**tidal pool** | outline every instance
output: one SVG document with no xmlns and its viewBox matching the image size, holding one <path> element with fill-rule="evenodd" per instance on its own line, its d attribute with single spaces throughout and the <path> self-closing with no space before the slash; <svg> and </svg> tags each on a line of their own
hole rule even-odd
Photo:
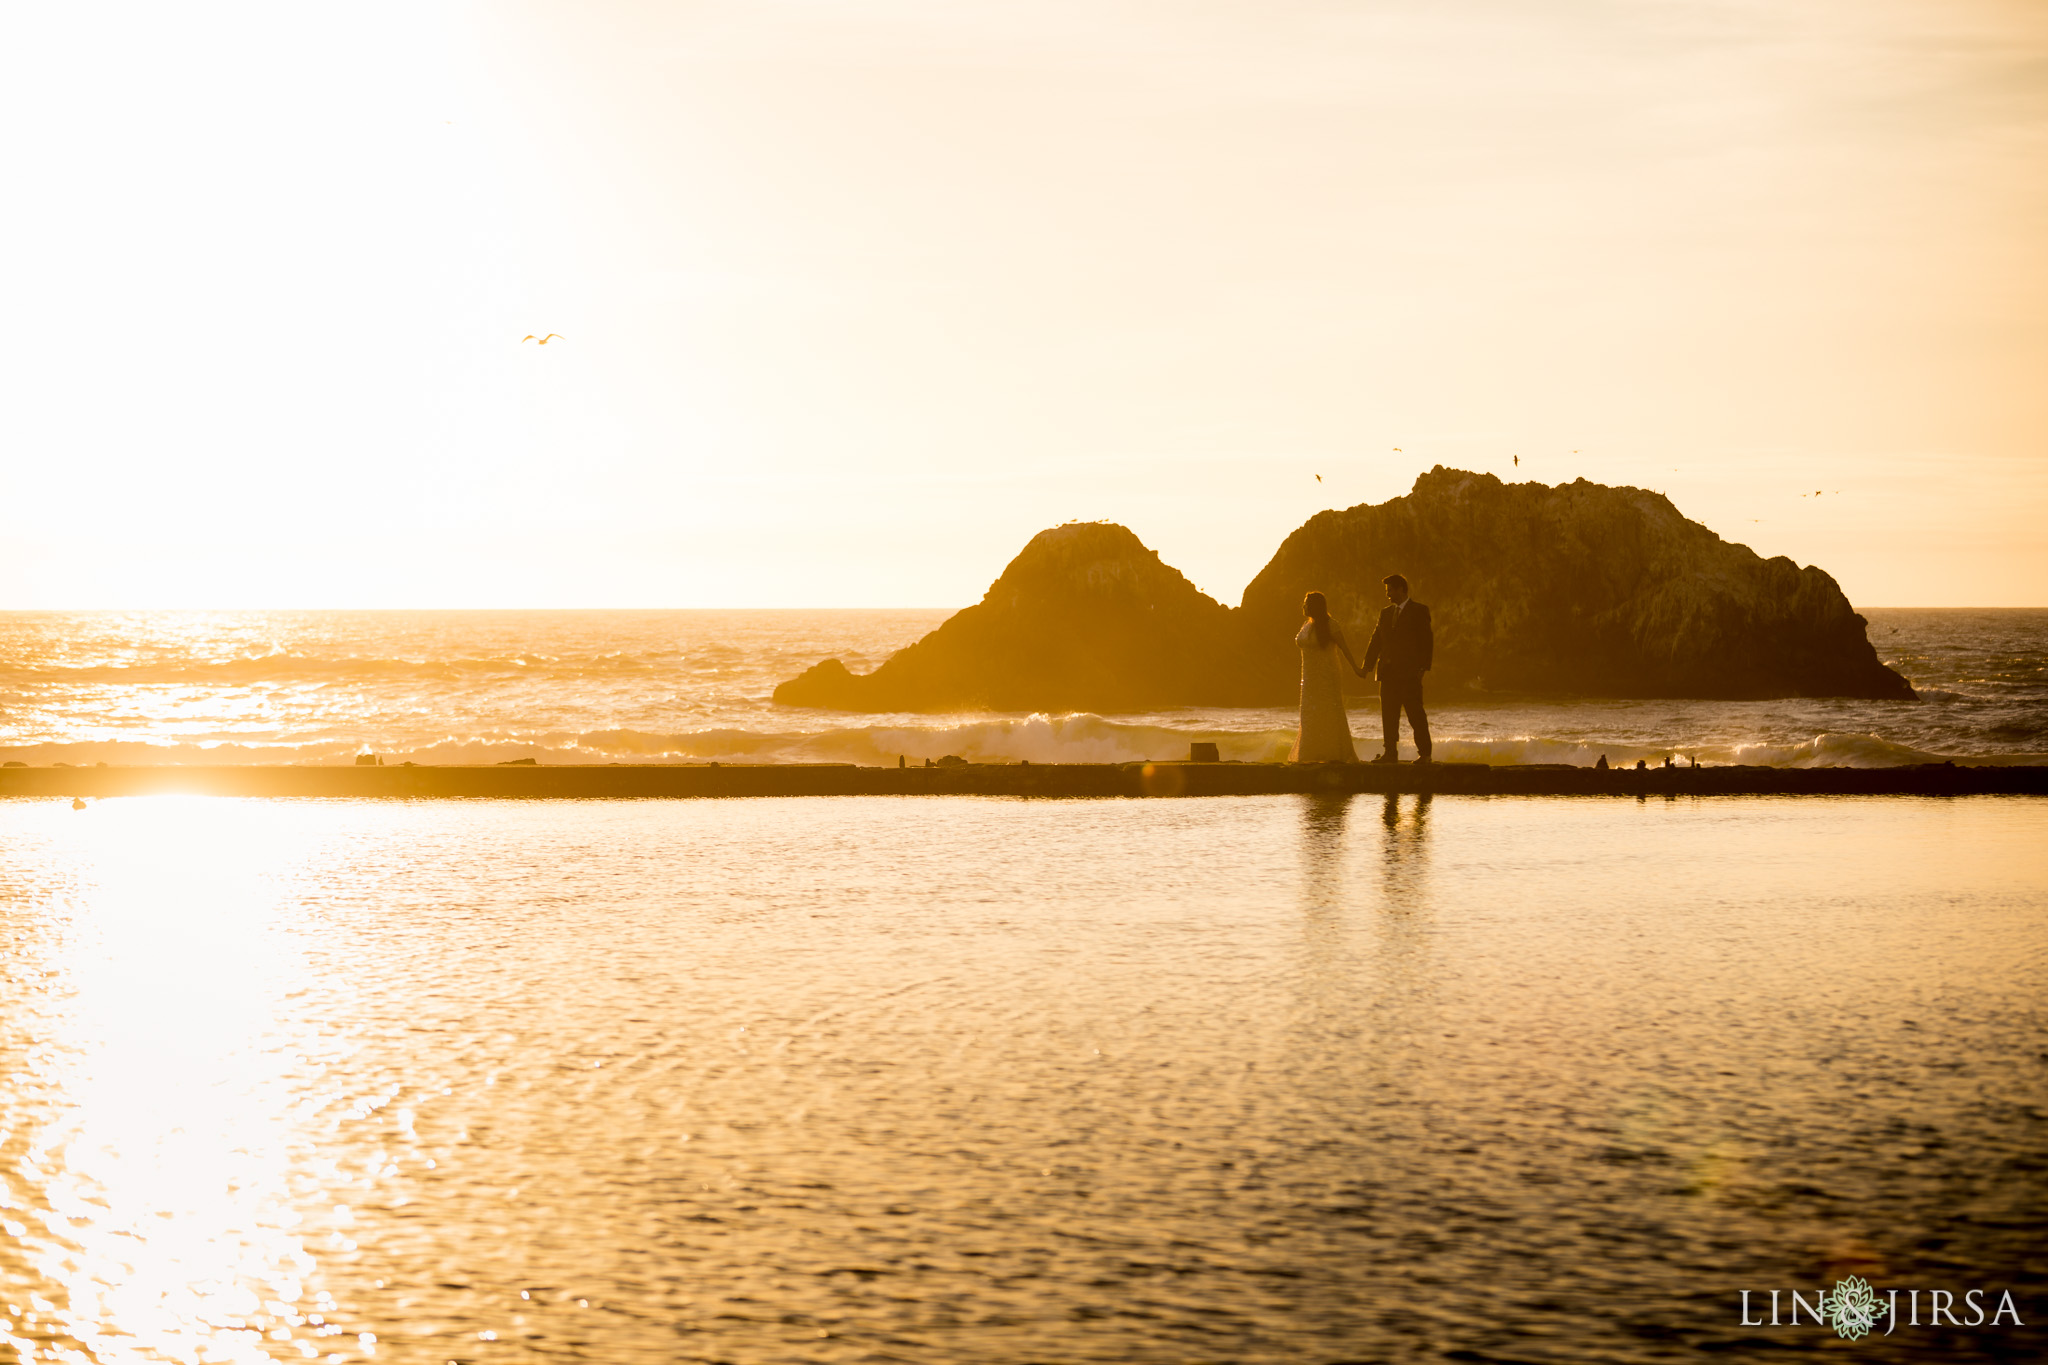
<svg viewBox="0 0 2048 1365">
<path fill-rule="evenodd" d="M 0 801 L 0 1350 L 34 1361 L 757 1362 L 1629 1361 L 1847 1351 L 1864 1360 L 2038 1358 L 2048 1272 L 2040 1221 L 2048 1196 L 2048 801 L 2019 798 L 1585 800 L 1406 797 L 1079 801 L 919 798 L 584 802 Z M 1791 1291 L 1811 1302 L 1851 1275 L 1899 1298 L 1900 1316 L 1850 1347 L 1831 1327 L 1781 1321 Z M 1988 1318 L 2006 1292 L 2020 1321 L 1966 1322 L 1969 1289 Z M 1935 1289 L 1956 1294 L 1950 1323 L 1926 1325 Z"/>
</svg>

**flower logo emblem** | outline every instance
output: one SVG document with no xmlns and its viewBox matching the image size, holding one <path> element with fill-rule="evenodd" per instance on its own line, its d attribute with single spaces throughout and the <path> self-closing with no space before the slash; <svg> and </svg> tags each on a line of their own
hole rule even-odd
<svg viewBox="0 0 2048 1365">
<path fill-rule="evenodd" d="M 1869 1332 L 1882 1311 L 1876 1292 L 1860 1275 L 1837 1280 L 1832 1292 L 1821 1295 L 1820 1308 L 1840 1337 L 1856 1341 Z"/>
</svg>

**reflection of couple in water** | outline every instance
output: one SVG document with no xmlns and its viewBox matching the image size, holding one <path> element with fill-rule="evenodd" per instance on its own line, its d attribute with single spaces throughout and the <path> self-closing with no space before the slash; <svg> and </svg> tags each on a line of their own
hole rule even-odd
<svg viewBox="0 0 2048 1365">
<path fill-rule="evenodd" d="M 1383 609 L 1361 661 L 1354 656 L 1340 628 L 1330 618 L 1324 594 L 1310 591 L 1304 601 L 1305 622 L 1295 639 L 1301 650 L 1300 721 L 1297 741 L 1289 755 L 1289 762 L 1358 761 L 1342 699 L 1339 654 L 1360 678 L 1372 666 L 1380 683 L 1384 750 L 1374 762 L 1397 763 L 1400 712 L 1406 709 L 1421 764 L 1430 761 L 1431 742 L 1422 695 L 1422 675 L 1432 666 L 1433 636 L 1427 605 L 1410 600 L 1408 583 L 1395 573 L 1383 580 L 1389 605 Z"/>
</svg>

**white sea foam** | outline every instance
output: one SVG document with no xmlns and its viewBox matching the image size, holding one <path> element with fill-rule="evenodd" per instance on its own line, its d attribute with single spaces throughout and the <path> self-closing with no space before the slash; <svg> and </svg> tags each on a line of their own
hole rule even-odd
<svg viewBox="0 0 2048 1365">
<path fill-rule="evenodd" d="M 764 732 L 720 727 L 671 733 L 621 729 L 443 737 L 428 742 L 382 746 L 330 741 L 293 745 L 229 744 L 153 744 L 134 741 L 57 742 L 0 747 L 0 758 L 35 764 L 347 764 L 360 752 L 377 752 L 385 763 L 489 764 L 529 758 L 545 764 L 718 762 L 735 763 L 846 763 L 881 767 L 953 756 L 984 763 L 1116 763 L 1187 758 L 1193 742 L 1213 743 L 1224 760 L 1271 761 L 1284 758 L 1294 736 L 1290 728 L 1229 729 L 1126 722 L 1087 713 L 849 727 L 816 731 Z M 1439 761 L 1494 764 L 1550 764 L 1632 766 L 1638 761 L 1786 767 L 1887 767 L 1954 760 L 1974 764 L 2048 764 L 2048 753 L 1946 754 L 1913 748 L 1864 733 L 1825 733 L 1793 743 L 1718 743 L 1666 746 L 1532 735 L 1463 737 L 1453 733 L 1437 737 L 1434 755 Z M 1378 751 L 1378 737 L 1360 732 L 1356 743 L 1361 759 Z"/>
</svg>

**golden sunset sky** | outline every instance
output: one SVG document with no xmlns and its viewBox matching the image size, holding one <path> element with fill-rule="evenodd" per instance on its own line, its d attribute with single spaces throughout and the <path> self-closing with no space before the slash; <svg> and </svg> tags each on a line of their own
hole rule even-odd
<svg viewBox="0 0 2048 1365">
<path fill-rule="evenodd" d="M 1548 482 L 1585 478 L 1657 489 L 1726 538 L 1827 568 L 1858 605 L 2044 605 L 2048 593 L 2048 5 L 2036 0 L 1215 0 L 1211 3 L 929 0 L 266 4 L 18 6 L 0 50 L 7 275 L 0 433 L 0 606 L 944 606 L 971 602 L 1033 532 L 1072 518 L 1122 521 L 1204 589 L 1232 604 L 1284 535 L 1318 509 L 1393 497 L 1435 463 Z"/>
</svg>

